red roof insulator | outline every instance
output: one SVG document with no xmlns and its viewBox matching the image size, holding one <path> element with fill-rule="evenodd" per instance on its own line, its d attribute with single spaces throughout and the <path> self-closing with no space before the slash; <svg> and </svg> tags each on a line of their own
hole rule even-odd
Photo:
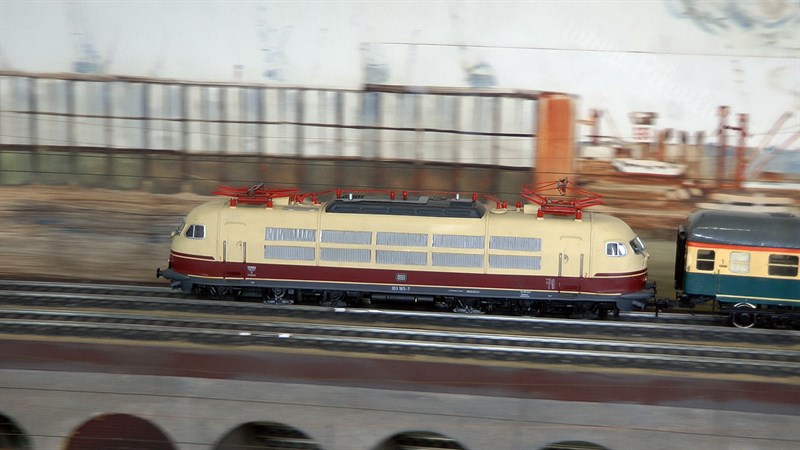
<svg viewBox="0 0 800 450">
<path fill-rule="evenodd" d="M 390 198 L 391 200 L 395 200 L 396 196 L 396 195 L 395 191 L 390 191 Z"/>
<path fill-rule="evenodd" d="M 408 200 L 408 193 L 407 191 L 403 191 L 402 196 L 403 200 Z"/>
<path fill-rule="evenodd" d="M 473 194 L 472 192 L 472 202 L 477 202 L 478 198 L 478 194 L 474 192 Z"/>
</svg>

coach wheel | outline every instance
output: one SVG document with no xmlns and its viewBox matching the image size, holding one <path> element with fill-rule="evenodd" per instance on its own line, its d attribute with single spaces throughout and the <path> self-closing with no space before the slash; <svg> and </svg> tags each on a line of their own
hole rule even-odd
<svg viewBox="0 0 800 450">
<path fill-rule="evenodd" d="M 755 306 L 749 303 L 742 302 L 736 304 L 734 307 L 734 311 L 731 316 L 733 325 L 739 328 L 749 328 L 754 326 L 756 321 Z"/>
</svg>

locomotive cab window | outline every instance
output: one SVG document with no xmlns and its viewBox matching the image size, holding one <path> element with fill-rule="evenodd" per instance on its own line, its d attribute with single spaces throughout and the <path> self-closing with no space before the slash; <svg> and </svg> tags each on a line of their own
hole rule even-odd
<svg viewBox="0 0 800 450">
<path fill-rule="evenodd" d="M 778 254 L 770 254 L 768 262 L 768 274 L 772 276 L 777 276 L 794 277 L 798 275 L 798 269 L 800 265 L 800 257 L 794 255 Z"/>
<path fill-rule="evenodd" d="M 710 271 L 714 270 L 715 264 L 715 251 L 713 250 L 699 249 L 697 252 L 697 259 L 696 266 L 697 270 Z"/>
<path fill-rule="evenodd" d="M 626 256 L 628 252 L 626 247 L 624 243 L 620 242 L 606 242 L 606 255 L 614 257 L 621 257 Z"/>
<path fill-rule="evenodd" d="M 189 238 L 199 239 L 203 239 L 205 236 L 205 229 L 204 225 L 192 224 L 187 228 L 185 236 Z"/>
</svg>

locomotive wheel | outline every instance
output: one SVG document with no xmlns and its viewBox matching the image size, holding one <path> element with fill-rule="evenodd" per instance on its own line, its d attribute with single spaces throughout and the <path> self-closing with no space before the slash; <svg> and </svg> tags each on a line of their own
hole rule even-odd
<svg viewBox="0 0 800 450">
<path fill-rule="evenodd" d="M 533 302 L 534 301 L 525 299 L 526 300 L 519 300 L 516 308 L 516 312 L 520 314 L 530 314 L 533 308 Z"/>
<path fill-rule="evenodd" d="M 346 306 L 345 297 L 345 293 L 342 291 L 327 291 L 326 294 L 327 299 L 324 300 L 320 303 L 323 305 L 338 307 Z"/>
<path fill-rule="evenodd" d="M 220 300 L 224 299 L 228 289 L 225 287 L 220 287 L 212 285 L 209 285 L 207 289 L 207 293 L 209 297 L 213 300 Z"/>
<path fill-rule="evenodd" d="M 576 302 L 573 306 L 568 317 L 576 319 L 587 319 L 591 317 L 596 314 L 596 305 L 591 302 Z"/>
<path fill-rule="evenodd" d="M 286 297 L 288 291 L 284 288 L 274 288 L 268 289 L 267 296 L 263 303 L 274 304 L 291 304 L 294 302 L 292 300 Z"/>
<path fill-rule="evenodd" d="M 755 305 L 745 302 L 735 304 L 734 311 L 731 315 L 733 325 L 739 328 L 749 328 L 754 326 L 756 321 Z"/>
</svg>

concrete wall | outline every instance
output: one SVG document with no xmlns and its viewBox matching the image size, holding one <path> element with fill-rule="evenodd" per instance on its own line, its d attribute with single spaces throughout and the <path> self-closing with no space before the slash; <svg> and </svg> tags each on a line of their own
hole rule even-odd
<svg viewBox="0 0 800 450">
<path fill-rule="evenodd" d="M 176 450 L 211 450 L 226 434 L 243 424 L 256 421 L 277 422 L 295 427 L 314 440 L 325 450 L 377 450 L 380 443 L 394 435 L 409 431 L 434 431 L 453 439 L 469 450 L 536 450 L 561 441 L 586 441 L 612 449 L 656 448 L 661 449 L 703 448 L 780 449 L 797 442 L 797 416 L 676 407 L 559 401 L 397 390 L 382 390 L 318 385 L 132 375 L 20 370 L 0 370 L 0 412 L 13 420 L 31 439 L 33 448 L 39 450 L 63 450 L 73 432 L 93 417 L 108 412 L 130 414 L 150 421 L 170 438 Z"/>
<path fill-rule="evenodd" d="M 316 191 L 338 188 L 390 188 L 470 192 L 474 191 L 493 194 L 516 194 L 521 186 L 534 180 L 530 169 L 499 168 L 494 166 L 355 159 L 295 158 L 214 154 L 191 154 L 167 151 L 124 150 L 93 148 L 16 146 L 0 146 L 0 185 L 44 184 L 112 189 L 141 189 L 156 193 L 190 192 L 209 195 L 219 184 L 248 185 L 263 182 L 271 186 L 298 186 L 305 190 Z"/>
</svg>

